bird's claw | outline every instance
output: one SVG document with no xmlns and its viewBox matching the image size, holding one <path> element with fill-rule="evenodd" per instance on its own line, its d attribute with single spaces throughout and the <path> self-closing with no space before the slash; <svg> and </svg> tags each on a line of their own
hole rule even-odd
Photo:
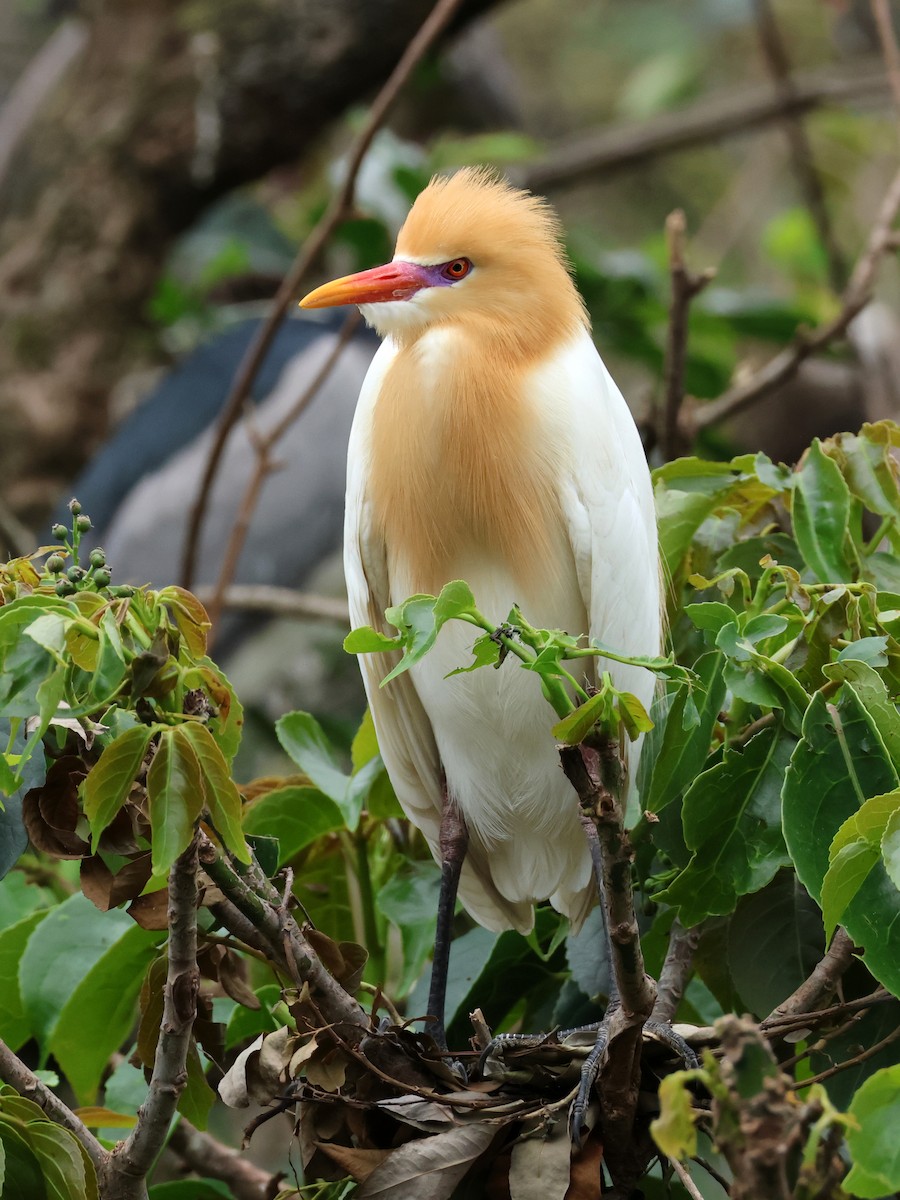
<svg viewBox="0 0 900 1200">
<path fill-rule="evenodd" d="M 576 1150 L 581 1147 L 585 1134 L 585 1121 L 591 1099 L 591 1094 L 599 1073 L 601 1063 L 606 1051 L 609 1039 L 609 1019 L 607 1016 L 598 1026 L 594 1047 L 582 1066 L 578 1089 L 569 1114 L 569 1129 L 571 1141 Z"/>
<path fill-rule="evenodd" d="M 670 1023 L 652 1019 L 647 1020 L 644 1026 L 645 1031 L 670 1048 L 681 1059 L 684 1069 L 694 1069 L 700 1066 L 699 1058 L 694 1050 L 681 1035 L 677 1033 Z"/>
</svg>

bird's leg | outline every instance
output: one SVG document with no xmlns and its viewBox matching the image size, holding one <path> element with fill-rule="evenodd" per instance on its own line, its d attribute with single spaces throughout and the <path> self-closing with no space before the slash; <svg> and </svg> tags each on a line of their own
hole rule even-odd
<svg viewBox="0 0 900 1200">
<path fill-rule="evenodd" d="M 468 830 L 463 815 L 448 794 L 446 779 L 442 779 L 442 806 L 439 842 L 441 857 L 441 878 L 432 972 L 428 1004 L 429 1020 L 426 1025 L 426 1032 L 430 1034 L 442 1049 L 447 1050 L 446 1034 L 444 1023 L 446 994 L 453 919 L 460 875 L 469 840 Z"/>
</svg>

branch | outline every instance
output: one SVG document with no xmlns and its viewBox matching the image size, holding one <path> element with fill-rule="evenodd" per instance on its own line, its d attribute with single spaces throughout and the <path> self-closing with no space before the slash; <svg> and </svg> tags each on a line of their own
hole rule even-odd
<svg viewBox="0 0 900 1200">
<path fill-rule="evenodd" d="M 279 894 L 255 864 L 239 875 L 220 854 L 217 848 L 206 836 L 201 834 L 200 847 L 200 860 L 205 871 L 231 904 L 249 921 L 268 944 L 279 962 L 300 988 L 306 982 L 315 993 L 315 1001 L 327 1022 L 358 1027 L 362 1033 L 369 1025 L 368 1015 L 326 969 L 294 919 L 284 908 Z M 220 909 L 217 914 L 227 926 L 227 911 Z"/>
<path fill-rule="evenodd" d="M 105 1166 L 109 1155 L 100 1143 L 75 1114 L 42 1082 L 32 1072 L 9 1048 L 4 1042 L 0 1039 L 0 1079 L 11 1086 L 23 1097 L 36 1103 L 54 1123 L 70 1131 L 84 1147 L 99 1176 Z"/>
<path fill-rule="evenodd" d="M 900 116 L 900 54 L 894 28 L 889 0 L 871 0 L 871 7 L 887 69 L 895 106 Z"/>
<path fill-rule="evenodd" d="M 881 69 L 869 74 L 847 78 L 814 74 L 795 79 L 793 95 L 789 98 L 774 94 L 770 86 L 758 86 L 716 94 L 680 111 L 665 114 L 651 120 L 626 124 L 587 135 L 559 148 L 542 160 L 513 170 L 509 174 L 520 185 L 539 190 L 600 174 L 607 178 L 613 171 L 629 168 L 664 154 L 683 150 L 783 120 L 786 114 L 808 112 L 827 104 L 836 104 L 886 92 L 889 84 Z"/>
<path fill-rule="evenodd" d="M 685 930 L 677 919 L 673 923 L 669 937 L 669 946 L 657 986 L 657 996 L 651 1016 L 654 1020 L 664 1023 L 671 1022 L 682 998 L 690 976 L 694 956 L 702 931 L 701 925 Z"/>
<path fill-rule="evenodd" d="M 199 1131 L 183 1117 L 174 1128 L 168 1146 L 190 1169 L 198 1174 L 221 1181 L 228 1185 L 236 1200 L 265 1200 L 275 1193 L 278 1176 L 273 1175 L 252 1163 L 238 1152 L 207 1133 Z"/>
<path fill-rule="evenodd" d="M 811 1012 L 817 1008 L 822 1000 L 836 991 L 839 981 L 853 961 L 855 950 L 853 942 L 843 927 L 838 927 L 827 952 L 804 982 L 762 1022 L 762 1026 L 778 1023 L 785 1017 Z"/>
<path fill-rule="evenodd" d="M 811 145 L 801 114 L 791 108 L 796 89 L 791 73 L 790 59 L 776 18 L 769 0 L 754 0 L 758 36 L 764 58 L 776 91 L 785 106 L 783 124 L 799 186 L 827 256 L 830 283 L 835 292 L 839 292 L 846 282 L 846 263 L 834 236 L 820 177 L 816 169 Z"/>
<path fill-rule="evenodd" d="M 352 215 L 357 174 L 372 141 L 413 72 L 447 27 L 461 5 L 462 0 L 438 0 L 430 14 L 411 41 L 394 70 L 373 102 L 367 121 L 352 145 L 344 181 L 298 254 L 276 295 L 271 311 L 246 352 L 223 408 L 195 503 L 191 511 L 181 568 L 182 586 L 191 587 L 201 531 L 211 490 L 230 431 L 237 421 L 250 394 L 253 382 L 282 321 L 297 292 L 300 283 L 337 226 Z"/>
<path fill-rule="evenodd" d="M 559 753 L 564 772 L 578 794 L 583 819 L 588 819 L 595 829 L 601 864 L 601 898 L 608 935 L 612 969 L 620 1004 L 607 1012 L 609 1031 L 606 1058 L 601 1067 L 598 1082 L 603 1118 L 604 1142 L 607 1147 L 631 1147 L 637 1102 L 643 1026 L 651 1014 L 656 996 L 655 985 L 645 972 L 633 899 L 632 872 L 634 853 L 624 822 L 624 812 L 620 797 L 624 775 L 617 743 L 603 735 L 594 742 L 587 742 L 582 746 L 560 746 Z M 585 748 L 596 753 L 596 760 L 584 753 Z"/>
<path fill-rule="evenodd" d="M 138 1111 L 136 1124 L 126 1140 L 117 1147 L 110 1156 L 105 1174 L 106 1189 L 100 1187 L 105 1200 L 136 1200 L 145 1195 L 145 1180 L 163 1146 L 180 1097 L 187 1083 L 186 1065 L 197 1008 L 199 977 L 197 960 L 198 851 L 200 833 L 195 833 L 190 845 L 175 861 L 169 876 L 168 939 L 168 967 L 160 1032 L 147 1099 Z"/>
<path fill-rule="evenodd" d="M 793 342 L 747 379 L 733 387 L 717 400 L 710 403 L 685 405 L 680 416 L 683 435 L 690 441 L 701 431 L 741 411 L 793 377 L 800 365 L 808 358 L 843 337 L 852 321 L 871 299 L 876 276 L 882 260 L 898 243 L 897 233 L 893 228 L 900 206 L 900 170 L 892 180 L 883 200 L 865 249 L 857 262 L 841 300 L 840 310 L 835 317 L 812 330 L 800 330 Z"/>
<path fill-rule="evenodd" d="M 260 584 L 242 585 L 232 584 L 225 589 L 222 598 L 222 608 L 259 612 L 302 619 L 316 619 L 333 622 L 345 626 L 349 624 L 349 612 L 346 600 L 296 591 L 291 588 Z M 195 593 L 204 605 L 210 604 L 213 596 L 213 587 L 197 588 Z"/>
<path fill-rule="evenodd" d="M 61 23 L 48 37 L 16 82 L 6 99 L 0 106 L 0 186 L 2 184 L 16 149 L 27 133 L 42 105 L 86 45 L 89 32 L 87 24 L 79 18 L 69 18 Z"/>
<path fill-rule="evenodd" d="M 687 270 L 684 259 L 684 247 L 686 227 L 685 216 L 683 210 L 674 210 L 667 218 L 665 227 L 669 256 L 671 283 L 671 296 L 664 371 L 665 395 L 661 425 L 658 434 L 663 460 L 673 459 L 684 451 L 679 428 L 679 414 L 684 397 L 684 376 L 687 348 L 688 318 L 691 301 L 715 278 L 715 268 L 708 268 L 696 276 Z"/>
<path fill-rule="evenodd" d="M 346 319 L 331 351 L 320 369 L 285 415 L 265 435 L 258 435 L 252 439 L 255 456 L 255 467 L 244 491 L 222 560 L 219 577 L 213 590 L 208 612 L 212 627 L 210 641 L 212 645 L 223 608 L 225 591 L 233 578 L 266 477 L 278 467 L 271 452 L 285 432 L 300 416 L 327 380 L 340 358 L 360 320 L 359 313 L 355 311 Z"/>
</svg>

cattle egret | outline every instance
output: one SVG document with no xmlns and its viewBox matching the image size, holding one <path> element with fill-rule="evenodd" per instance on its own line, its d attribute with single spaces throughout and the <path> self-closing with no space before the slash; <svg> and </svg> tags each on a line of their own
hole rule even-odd
<svg viewBox="0 0 900 1200">
<path fill-rule="evenodd" d="M 449 178 L 435 178 L 414 202 L 389 264 L 327 283 L 300 301 L 307 308 L 355 303 L 383 338 L 362 388 L 350 437 L 345 524 L 345 567 L 352 624 L 385 630 L 384 610 L 415 593 L 434 593 L 453 578 L 468 581 L 481 611 L 499 625 L 516 602 L 532 624 L 587 634 L 629 656 L 659 654 L 662 633 L 656 524 L 649 472 L 631 413 L 593 345 L 584 305 L 567 271 L 557 217 L 545 201 L 498 180 L 483 169 L 464 169 Z M 392 656 L 371 654 L 360 660 L 382 756 L 400 802 L 442 866 L 442 892 L 430 1002 L 436 1033 L 443 1037 L 443 994 L 455 893 L 476 920 L 491 930 L 531 930 L 534 902 L 547 899 L 578 928 L 596 899 L 590 855 L 572 788 L 563 773 L 550 729 L 556 718 L 532 674 L 513 665 L 445 678 L 470 659 L 470 628 L 451 621 L 422 661 L 381 689 Z M 616 687 L 635 693 L 648 709 L 655 685 L 649 672 L 633 666 L 582 659 L 610 672 Z"/>
</svg>

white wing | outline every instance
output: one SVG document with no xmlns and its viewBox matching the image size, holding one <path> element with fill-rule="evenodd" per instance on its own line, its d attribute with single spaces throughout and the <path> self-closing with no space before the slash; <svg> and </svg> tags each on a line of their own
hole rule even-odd
<svg viewBox="0 0 900 1200">
<path fill-rule="evenodd" d="M 583 601 L 589 617 L 591 638 L 627 655 L 657 655 L 662 647 L 661 597 L 656 522 L 651 481 L 642 445 L 631 413 L 587 334 L 541 370 L 537 380 L 547 403 L 555 405 L 570 435 L 566 460 L 572 465 L 560 481 L 560 495 Z M 635 693 L 649 711 L 656 683 L 652 674 L 644 669 L 603 661 L 602 668 L 609 668 L 617 687 Z"/>
<path fill-rule="evenodd" d="M 436 860 L 440 862 L 439 837 L 441 810 L 441 766 L 432 728 L 409 673 L 402 674 L 383 689 L 379 683 L 395 664 L 396 655 L 361 655 L 360 660 L 364 684 L 378 739 L 379 747 L 400 804 L 413 824 L 422 831 Z M 397 350 L 388 339 L 377 352 L 363 386 L 349 442 L 344 557 L 351 626 L 369 625 L 392 636 L 397 631 L 385 626 L 383 611 L 401 597 L 392 596 L 384 541 L 376 527 L 367 491 L 370 457 L 370 435 L 373 411 L 384 377 Z M 509 902 L 495 889 L 484 849 L 473 841 L 463 867 L 459 895 L 469 912 L 485 927 L 500 930 L 513 926 L 527 932 L 532 923 L 532 905 Z"/>
</svg>

